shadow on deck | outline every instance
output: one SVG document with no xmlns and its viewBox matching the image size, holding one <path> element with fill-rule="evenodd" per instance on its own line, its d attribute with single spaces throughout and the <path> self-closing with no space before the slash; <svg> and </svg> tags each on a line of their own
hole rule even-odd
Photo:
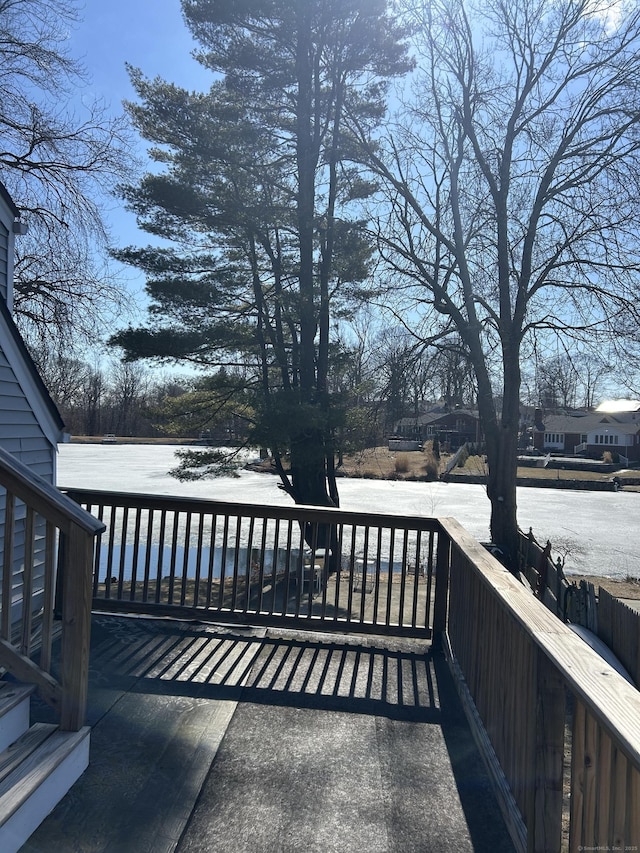
<svg viewBox="0 0 640 853">
<path fill-rule="evenodd" d="M 88 722 L 93 727 L 90 768 L 23 848 L 26 853 L 161 853 L 165 851 L 221 853 L 330 853 L 418 853 L 472 850 L 496 853 L 513 850 L 444 661 L 425 641 L 334 636 L 253 628 L 231 628 L 187 622 L 97 615 L 93 616 Z M 47 720 L 47 707 L 35 706 L 34 717 Z"/>
</svg>

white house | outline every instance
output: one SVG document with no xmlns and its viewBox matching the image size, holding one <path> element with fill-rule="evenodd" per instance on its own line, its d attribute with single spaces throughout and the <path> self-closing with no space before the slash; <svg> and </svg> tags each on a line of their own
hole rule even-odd
<svg viewBox="0 0 640 853">
<path fill-rule="evenodd" d="M 542 451 L 569 455 L 580 454 L 600 460 L 606 451 L 617 454 L 634 461 L 640 460 L 640 411 L 632 409 L 628 411 L 617 411 L 615 415 L 599 411 L 592 413 L 574 413 L 570 415 L 549 415 L 537 421 L 534 430 L 534 446 Z"/>
</svg>

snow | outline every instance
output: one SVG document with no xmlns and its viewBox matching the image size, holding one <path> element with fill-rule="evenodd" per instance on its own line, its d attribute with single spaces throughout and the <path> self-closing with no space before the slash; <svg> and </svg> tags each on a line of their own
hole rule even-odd
<svg viewBox="0 0 640 853">
<path fill-rule="evenodd" d="M 518 488 L 518 517 L 521 527 L 527 532 L 530 526 L 539 541 L 552 540 L 555 555 L 567 553 L 565 571 L 569 574 L 605 575 L 621 578 L 640 575 L 639 540 L 640 493 L 575 491 L 531 488 Z M 228 477 L 191 482 L 180 482 L 166 473 L 176 465 L 174 445 L 95 445 L 65 444 L 59 448 L 58 481 L 61 487 L 171 495 L 263 505 L 290 505 L 291 500 L 278 486 L 278 477 L 242 470 L 237 478 Z M 482 486 L 476 485 L 354 479 L 340 479 L 339 484 L 341 507 L 348 510 L 382 512 L 402 515 L 454 517 L 474 536 L 483 541 L 488 540 L 490 507 Z"/>
</svg>

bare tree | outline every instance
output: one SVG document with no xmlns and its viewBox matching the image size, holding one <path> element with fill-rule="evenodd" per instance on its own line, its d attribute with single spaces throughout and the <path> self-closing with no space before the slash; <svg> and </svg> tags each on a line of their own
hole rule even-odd
<svg viewBox="0 0 640 853">
<path fill-rule="evenodd" d="M 15 310 L 19 324 L 32 341 L 65 335 L 69 343 L 82 335 L 91 339 L 101 316 L 124 297 L 102 258 L 106 257 L 107 236 L 97 199 L 114 187 L 115 182 L 130 174 L 131 160 L 124 118 L 109 117 L 105 104 L 72 98 L 86 84 L 83 67 L 67 51 L 68 30 L 76 20 L 76 3 L 60 0 L 0 0 L 0 179 L 8 187 L 30 231 L 17 241 L 15 273 Z"/>
<path fill-rule="evenodd" d="M 455 329 L 474 367 L 487 453 L 492 539 L 513 555 L 517 541 L 516 462 L 523 342 L 534 336 L 554 335 L 598 346 L 615 335 L 637 333 L 640 260 L 637 229 L 640 188 L 640 7 L 636 4 L 599 4 L 590 0 L 490 0 L 480 5 L 460 0 L 411 0 L 405 11 L 415 29 L 419 69 L 399 123 L 375 150 L 362 139 L 368 161 L 383 183 L 387 211 L 379 210 L 379 245 L 405 306 L 421 318 L 415 332 L 433 341 Z"/>
</svg>

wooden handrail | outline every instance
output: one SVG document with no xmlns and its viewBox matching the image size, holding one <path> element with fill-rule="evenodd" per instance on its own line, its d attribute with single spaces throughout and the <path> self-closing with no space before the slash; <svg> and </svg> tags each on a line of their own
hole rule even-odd
<svg viewBox="0 0 640 853">
<path fill-rule="evenodd" d="M 214 507 L 217 514 L 232 516 L 249 516 L 262 519 L 280 519 L 333 524 L 346 516 L 350 524 L 393 527 L 410 527 L 426 531 L 438 530 L 438 519 L 426 516 L 402 516 L 377 512 L 345 511 L 341 509 L 302 505 L 292 505 L 278 506 L 190 498 L 181 496 L 171 496 L 86 489 L 60 486 L 61 492 L 81 505 L 104 506 L 116 505 L 125 508 L 138 508 L 197 513 L 202 512 L 211 512 Z"/>
<path fill-rule="evenodd" d="M 0 484 L 6 491 L 3 531 L 4 541 L 3 547 L 2 610 L 0 621 L 0 663 L 19 679 L 36 684 L 41 694 L 60 714 L 60 725 L 63 730 L 77 731 L 84 725 L 87 694 L 94 538 L 105 529 L 103 524 L 5 450 L 0 447 Z M 59 683 L 49 673 L 54 632 L 54 608 L 57 597 L 61 602 L 61 675 Z M 14 575 L 21 579 L 22 591 L 19 625 L 14 614 Z M 32 659 L 35 621 L 37 615 L 41 653 L 39 667 Z M 22 541 L 24 557 L 17 567 L 14 560 L 14 543 L 19 536 Z M 37 563 L 45 575 L 37 580 L 33 570 Z M 61 595 L 55 596 L 56 586 L 61 587 Z M 18 513 L 17 500 L 25 506 Z"/>
<path fill-rule="evenodd" d="M 571 849 L 587 849 L 590 844 L 616 843 L 612 828 L 615 821 L 607 812 L 595 827 L 595 798 L 602 804 L 616 802 L 625 819 L 617 818 L 616 833 L 622 820 L 627 845 L 638 841 L 640 798 L 640 693 L 537 599 L 453 519 L 441 519 L 442 528 L 452 542 L 451 583 L 447 637 L 451 651 L 512 790 L 526 828 L 531 850 L 560 849 L 561 779 L 561 746 L 564 742 L 564 701 L 559 705 L 557 690 L 547 688 L 555 681 L 575 696 L 577 711 L 574 726 L 574 758 L 571 783 Z M 600 758 L 598 741 L 624 756 L 625 770 L 613 779 L 612 761 Z M 549 767 L 555 762 L 556 779 L 549 778 Z M 546 758 L 546 772 L 538 764 Z M 585 737 L 591 746 L 583 747 Z M 550 843 L 549 832 L 556 834 Z M 515 725 L 520 731 L 508 731 Z"/>
<path fill-rule="evenodd" d="M 9 492 L 35 510 L 38 514 L 54 523 L 61 529 L 66 529 L 71 523 L 93 536 L 103 531 L 103 525 L 56 488 L 40 477 L 6 450 L 0 447 L 0 483 Z"/>
</svg>

